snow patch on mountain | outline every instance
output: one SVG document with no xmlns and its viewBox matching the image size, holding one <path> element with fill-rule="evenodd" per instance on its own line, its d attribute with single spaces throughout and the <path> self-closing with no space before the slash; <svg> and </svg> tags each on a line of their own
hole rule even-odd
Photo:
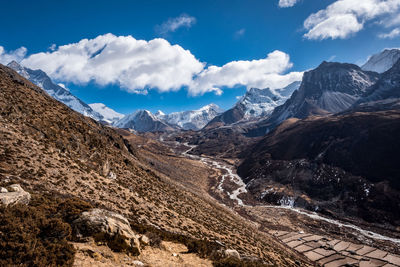
<svg viewBox="0 0 400 267">
<path fill-rule="evenodd" d="M 85 103 L 78 98 L 72 94 L 66 89 L 61 86 L 54 83 L 49 77 L 46 73 L 41 70 L 33 70 L 25 67 L 21 65 L 15 61 L 13 61 L 6 65 L 14 70 L 22 76 L 41 88 L 47 92 L 51 96 L 57 100 L 63 103 L 72 109 L 84 115 L 92 118 L 96 120 L 102 120 L 103 116 L 98 113 Z"/>
<path fill-rule="evenodd" d="M 186 111 L 178 112 L 174 112 L 166 115 L 162 111 L 158 111 L 155 115 L 157 118 L 171 125 L 176 126 L 185 130 L 198 130 L 202 128 L 210 121 L 215 117 L 223 111 L 217 105 L 213 104 L 209 104 L 197 110 Z"/>
<path fill-rule="evenodd" d="M 89 104 L 89 105 L 93 110 L 101 115 L 102 115 L 103 119 L 102 120 L 106 122 L 111 124 L 123 118 L 126 115 L 117 112 L 110 108 L 105 105 L 106 104 L 100 103 L 91 103 L 93 104 Z"/>
<path fill-rule="evenodd" d="M 361 67 L 363 70 L 370 71 L 374 71 L 380 73 L 382 73 L 390 69 L 400 58 L 400 48 L 393 48 L 391 49 L 386 49 L 381 52 L 374 55 L 370 57 L 366 63 Z"/>
</svg>

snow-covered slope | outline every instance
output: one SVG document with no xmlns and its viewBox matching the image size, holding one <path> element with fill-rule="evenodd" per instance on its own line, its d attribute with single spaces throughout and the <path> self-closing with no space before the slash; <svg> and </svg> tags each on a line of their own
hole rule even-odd
<svg viewBox="0 0 400 267">
<path fill-rule="evenodd" d="M 363 70 L 370 71 L 374 71 L 380 73 L 382 73 L 390 69 L 400 58 L 400 48 L 393 48 L 391 49 L 386 49 L 381 52 L 374 55 L 370 57 L 366 63 L 361 67 Z"/>
<path fill-rule="evenodd" d="M 92 118 L 96 120 L 102 120 L 104 117 L 94 110 L 88 105 L 72 94 L 66 89 L 54 83 L 46 73 L 40 70 L 33 70 L 22 66 L 18 63 L 12 60 L 7 66 L 13 69 L 17 72 L 22 76 L 43 89 L 51 96 L 57 100 L 63 103 L 72 109 L 84 115 Z"/>
<path fill-rule="evenodd" d="M 264 89 L 250 88 L 246 93 L 238 102 L 236 106 L 241 108 L 244 112 L 244 118 L 266 116 L 272 113 L 273 109 L 278 106 L 284 103 L 290 96 L 294 91 L 298 89 L 301 83 L 302 82 L 298 81 L 291 84 L 284 88 L 273 90 L 268 88 Z"/>
<path fill-rule="evenodd" d="M 154 115 L 148 110 L 139 110 L 131 114 L 125 116 L 121 119 L 115 122 L 113 126 L 120 128 L 127 128 L 135 130 L 139 132 L 147 132 L 166 131 L 170 131 L 174 130 L 173 128 L 162 121 Z"/>
<path fill-rule="evenodd" d="M 294 91 L 298 89 L 301 83 L 300 81 L 296 81 L 283 88 L 272 90 L 268 88 L 264 89 L 250 88 L 245 95 L 241 97 L 234 107 L 215 117 L 208 125 L 211 127 L 222 125 L 229 125 L 244 120 L 246 121 L 252 119 L 270 115 L 277 106 L 281 105 L 291 96 Z"/>
<path fill-rule="evenodd" d="M 162 120 L 170 125 L 176 126 L 186 130 L 198 130 L 202 128 L 210 121 L 216 116 L 222 112 L 222 111 L 217 105 L 213 104 L 208 105 L 203 107 L 197 110 L 177 112 L 171 113 L 167 115 L 162 112 L 163 111 L 159 111 L 154 115 L 161 120 Z"/>
<path fill-rule="evenodd" d="M 400 58 L 390 69 L 383 73 L 378 81 L 366 91 L 362 98 L 357 101 L 357 105 L 364 103 L 370 103 L 370 106 L 373 102 L 377 101 L 393 99 L 400 99 Z"/>
<path fill-rule="evenodd" d="M 105 105 L 106 104 L 100 103 L 91 103 L 93 104 L 89 104 L 89 105 L 93 110 L 101 115 L 102 115 L 103 119 L 102 120 L 106 122 L 111 124 L 123 118 L 126 115 L 117 112 L 110 108 Z"/>
</svg>

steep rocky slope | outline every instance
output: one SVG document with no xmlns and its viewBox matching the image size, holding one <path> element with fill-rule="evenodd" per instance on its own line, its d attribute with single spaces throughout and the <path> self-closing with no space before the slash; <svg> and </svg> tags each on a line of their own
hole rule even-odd
<svg viewBox="0 0 400 267">
<path fill-rule="evenodd" d="M 324 62 L 315 69 L 305 73 L 300 88 L 285 103 L 274 110 L 270 117 L 260 124 L 266 126 L 259 130 L 264 133 L 269 129 L 272 129 L 288 118 L 305 118 L 309 116 L 325 116 L 329 114 L 340 112 L 349 108 L 365 93 L 367 89 L 377 81 L 379 74 L 374 72 L 363 71 L 356 65 L 344 63 Z"/>
<path fill-rule="evenodd" d="M 400 58 L 392 67 L 383 73 L 378 81 L 365 92 L 360 100 L 356 104 L 364 103 L 368 103 L 381 100 L 392 99 L 396 99 L 400 98 Z"/>
<path fill-rule="evenodd" d="M 394 48 L 392 49 L 386 49 L 379 53 L 372 55 L 368 60 L 363 66 L 361 66 L 362 69 L 368 71 L 372 71 L 380 73 L 382 73 L 386 71 L 392 67 L 400 58 L 400 49 L 398 48 Z"/>
<path fill-rule="evenodd" d="M 0 65 L 0 134 L 1 138 L 0 155 L 0 179 L 20 184 L 28 191 L 39 193 L 47 192 L 68 196 L 74 196 L 89 202 L 95 207 L 100 207 L 120 213 L 129 218 L 132 224 L 155 228 L 193 238 L 222 242 L 226 247 L 236 249 L 242 256 L 255 256 L 270 264 L 289 266 L 302 264 L 302 260 L 294 253 L 280 245 L 268 235 L 261 232 L 228 209 L 215 203 L 215 200 L 188 188 L 152 168 L 149 162 L 141 160 L 136 149 L 111 128 L 102 125 L 93 120 L 75 112 L 47 95 L 43 90 L 26 80 L 10 69 Z M 181 159 L 176 157 L 177 162 Z"/>
</svg>

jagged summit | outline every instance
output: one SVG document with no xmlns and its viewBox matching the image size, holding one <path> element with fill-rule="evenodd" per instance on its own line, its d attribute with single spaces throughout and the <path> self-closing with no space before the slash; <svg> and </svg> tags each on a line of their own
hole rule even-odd
<svg viewBox="0 0 400 267">
<path fill-rule="evenodd" d="M 345 63 L 329 62 L 324 61 L 315 69 L 305 73 L 300 87 L 284 104 L 276 108 L 268 120 L 268 124 L 277 126 L 276 125 L 289 118 L 305 118 L 311 115 L 325 115 L 340 112 L 349 108 L 365 93 L 367 89 L 377 81 L 379 74 L 374 72 L 364 71 L 357 65 Z"/>
<path fill-rule="evenodd" d="M 127 115 L 113 124 L 113 126 L 120 128 L 127 128 L 135 130 L 139 132 L 148 132 L 167 131 L 171 131 L 175 129 L 162 121 L 154 115 L 148 110 L 138 110 L 133 113 L 128 115 Z"/>
</svg>

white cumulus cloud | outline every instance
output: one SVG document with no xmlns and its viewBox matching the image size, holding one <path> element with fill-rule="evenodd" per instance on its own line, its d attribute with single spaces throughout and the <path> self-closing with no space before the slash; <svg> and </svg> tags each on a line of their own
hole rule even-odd
<svg viewBox="0 0 400 267">
<path fill-rule="evenodd" d="M 21 47 L 15 50 L 7 52 L 2 45 L 1 47 L 0 45 L 0 63 L 5 65 L 9 63 L 14 60 L 15 61 L 20 62 L 25 56 L 27 52 L 27 50 L 25 47 Z"/>
<path fill-rule="evenodd" d="M 197 75 L 189 87 L 189 93 L 192 95 L 203 94 L 207 92 L 213 91 L 217 93 L 221 93 L 223 87 L 227 87 L 231 88 L 240 85 L 248 87 L 264 88 L 268 87 L 274 89 L 283 87 L 295 81 L 301 80 L 303 73 L 301 72 L 293 72 L 285 74 L 286 71 L 292 67 L 289 55 L 283 52 L 277 50 L 270 53 L 263 59 L 247 61 L 233 61 L 226 64 L 221 67 L 215 66 L 210 66 Z"/>
<path fill-rule="evenodd" d="M 174 32 L 178 29 L 183 27 L 188 28 L 189 28 L 194 24 L 196 23 L 196 18 L 188 15 L 187 14 L 183 14 L 179 16 L 174 18 L 170 18 L 165 22 L 160 25 L 156 26 L 156 31 L 161 34 L 163 35 L 168 33 L 169 32 Z"/>
<path fill-rule="evenodd" d="M 299 0 L 279 0 L 279 4 L 278 2 L 279 7 L 285 8 L 294 6 Z"/>
<path fill-rule="evenodd" d="M 334 39 L 338 38 L 343 39 L 348 37 L 353 34 L 358 32 L 363 29 L 364 25 L 368 22 L 383 16 L 384 15 L 390 16 L 399 12 L 400 4 L 400 0 L 338 0 L 326 8 L 310 15 L 304 22 L 304 26 L 307 31 L 307 33 L 303 36 L 308 39 L 318 39 L 320 40 L 329 38 Z"/>
<path fill-rule="evenodd" d="M 200 72 L 203 68 L 203 63 L 199 62 L 190 52 L 177 45 L 172 45 L 164 39 L 155 39 L 148 41 L 135 39 L 131 36 L 116 36 L 112 34 L 105 34 L 92 39 L 84 39 L 76 43 L 60 46 L 54 52 L 44 52 L 31 55 L 20 62 L 27 67 L 41 69 L 57 81 L 72 82 L 78 84 L 85 84 L 92 81 L 100 85 L 116 84 L 131 92 L 146 93 L 148 88 L 157 88 L 160 92 L 176 90 L 191 83 L 193 75 Z"/>
<path fill-rule="evenodd" d="M 208 92 L 213 92 L 220 95 L 223 89 L 238 86 L 265 88 L 269 87 L 273 89 L 283 87 L 302 78 L 302 72 L 288 72 L 292 66 L 289 55 L 278 50 L 270 53 L 263 59 L 233 61 L 221 66 L 207 65 L 199 60 L 189 51 L 178 45 L 173 45 L 164 39 L 158 38 L 149 41 L 138 40 L 131 36 L 116 36 L 112 34 L 105 34 L 92 39 L 84 39 L 76 43 L 58 46 L 52 51 L 42 52 L 30 55 L 21 60 L 21 64 L 32 69 L 43 69 L 51 78 L 60 83 L 72 83 L 82 85 L 92 82 L 101 86 L 116 85 L 129 92 L 136 93 L 146 93 L 150 90 L 157 90 L 161 92 L 177 91 L 183 88 L 187 90 L 190 95 L 201 95 Z M 26 48 L 21 48 L 22 52 L 12 54 L 26 55 Z"/>
<path fill-rule="evenodd" d="M 396 37 L 400 36 L 400 28 L 396 28 L 391 31 L 387 33 L 383 33 L 378 35 L 380 38 L 385 39 L 385 38 L 392 39 Z"/>
</svg>

